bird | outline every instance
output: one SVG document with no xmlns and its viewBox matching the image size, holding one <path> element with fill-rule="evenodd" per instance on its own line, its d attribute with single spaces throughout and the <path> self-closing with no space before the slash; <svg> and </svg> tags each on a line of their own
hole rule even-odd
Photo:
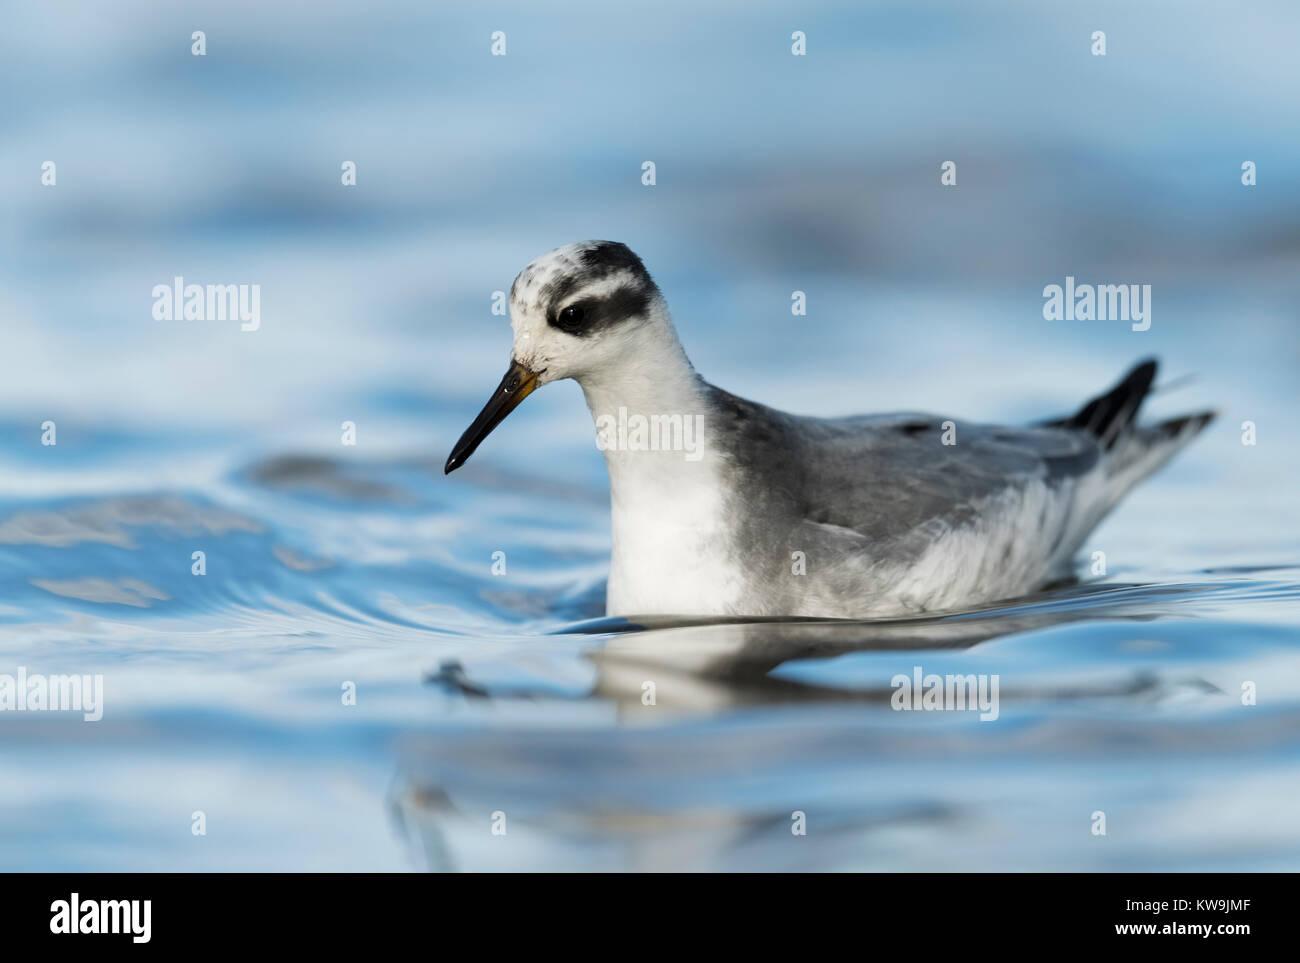
<svg viewBox="0 0 1300 963">
<path fill-rule="evenodd" d="M 610 479 L 612 546 L 606 592 L 606 616 L 875 619 L 958 611 L 1024 596 L 1071 577 L 1075 556 L 1091 531 L 1137 483 L 1156 471 L 1209 424 L 1216 412 L 1204 411 L 1142 426 L 1136 416 L 1154 381 L 1158 362 L 1148 358 L 1072 415 L 1021 426 L 998 426 L 911 412 L 827 418 L 790 414 L 731 394 L 697 375 L 679 339 L 665 298 L 639 257 L 622 242 L 592 240 L 561 246 L 533 260 L 515 278 L 508 299 L 514 346 L 509 367 L 493 395 L 451 450 L 444 473 L 462 466 L 491 431 L 536 388 L 560 379 L 577 380 L 594 420 Z"/>
</svg>

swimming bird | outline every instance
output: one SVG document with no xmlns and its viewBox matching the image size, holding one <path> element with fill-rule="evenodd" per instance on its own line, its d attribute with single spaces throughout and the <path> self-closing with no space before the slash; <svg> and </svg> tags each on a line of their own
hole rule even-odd
<svg viewBox="0 0 1300 963">
<path fill-rule="evenodd" d="M 1073 558 L 1090 532 L 1134 485 L 1158 469 L 1210 422 L 1214 412 L 1199 413 L 1139 426 L 1137 413 L 1154 380 L 1157 362 L 1147 359 L 1073 415 L 1010 428 L 910 412 L 833 418 L 792 415 L 733 395 L 698 376 L 682 347 L 663 296 L 639 257 L 621 242 L 589 241 L 562 246 L 532 261 L 516 277 L 508 297 L 514 348 L 510 367 L 488 403 L 455 445 L 444 467 L 447 474 L 464 463 L 484 439 L 529 393 L 550 382 L 570 377 L 580 384 L 598 430 L 611 484 L 612 550 L 606 602 L 610 616 L 662 615 L 875 618 L 961 609 L 1027 594 L 1070 574 Z"/>
</svg>

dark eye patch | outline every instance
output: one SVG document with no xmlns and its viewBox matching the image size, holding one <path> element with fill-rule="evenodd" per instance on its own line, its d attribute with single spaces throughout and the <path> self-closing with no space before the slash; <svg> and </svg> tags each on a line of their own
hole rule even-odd
<svg viewBox="0 0 1300 963">
<path fill-rule="evenodd" d="M 548 322 L 551 326 L 575 336 L 586 337 L 628 318 L 644 314 L 650 304 L 651 292 L 644 287 L 635 285 L 624 285 L 602 298 L 587 298 L 548 312 Z"/>
</svg>

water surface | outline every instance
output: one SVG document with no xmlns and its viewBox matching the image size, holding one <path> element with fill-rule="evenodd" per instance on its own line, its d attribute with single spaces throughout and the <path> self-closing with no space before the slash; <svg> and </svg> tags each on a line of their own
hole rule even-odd
<svg viewBox="0 0 1300 963">
<path fill-rule="evenodd" d="M 47 4 L 17 10 L 0 41 L 0 166 L 11 189 L 0 200 L 0 672 L 102 673 L 104 718 L 0 712 L 0 869 L 876 869 L 1293 870 L 1300 865 L 1300 429 L 1296 428 L 1299 154 L 1293 4 L 1203 5 L 818 4 L 798 10 L 747 5 L 502 5 L 480 15 L 407 4 L 314 4 L 312 14 L 231 2 L 180 6 Z M 490 304 L 524 263 L 551 247 L 589 236 L 623 240 L 643 256 L 667 296 L 698 370 L 729 391 L 818 416 L 905 408 L 1019 423 L 1071 411 L 1146 354 L 1165 365 L 1151 418 L 1214 407 L 1221 417 L 1188 451 L 1129 498 L 1083 546 L 1076 584 L 972 612 L 872 623 L 604 620 L 609 541 L 607 481 L 579 389 L 567 383 L 538 392 L 451 478 L 440 464 L 507 365 L 509 332 Z M 174 277 L 262 285 L 262 327 L 152 320 L 150 291 Z M 1152 327 L 1044 321 L 1041 290 L 1065 279 L 1153 285 Z M 890 679 L 923 671 L 999 676 L 1000 715 L 893 710 Z M 508 31 L 508 57 L 488 56 L 490 30 Z M 1086 54 L 1092 30 L 1108 30 L 1108 57 Z M 808 32 L 809 57 L 789 56 L 791 30 Z M 937 184 L 944 159 L 959 163 L 958 188 Z M 58 161 L 58 186 L 40 187 L 39 163 Z M 208 57 L 191 58 L 188 37 L 203 26 Z M 358 163 L 357 188 L 338 184 L 343 159 Z M 807 292 L 808 315 L 790 315 L 791 291 Z M 655 188 L 639 183 L 644 159 L 659 164 Z M 1242 160 L 1258 164 L 1258 186 L 1240 184 Z"/>
</svg>

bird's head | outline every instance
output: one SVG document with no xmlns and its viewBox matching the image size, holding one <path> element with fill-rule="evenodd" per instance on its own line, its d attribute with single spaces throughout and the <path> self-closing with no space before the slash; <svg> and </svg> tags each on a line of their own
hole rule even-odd
<svg viewBox="0 0 1300 963">
<path fill-rule="evenodd" d="M 662 296 L 640 259 L 625 244 L 608 241 L 588 241 L 566 245 L 539 257 L 520 271 L 510 290 L 509 307 L 514 338 L 510 367 L 490 400 L 451 451 L 445 467 L 447 474 L 464 463 L 487 435 L 532 391 L 544 384 L 565 378 L 596 379 L 631 363 L 637 358 L 640 340 L 674 338 Z"/>
</svg>

